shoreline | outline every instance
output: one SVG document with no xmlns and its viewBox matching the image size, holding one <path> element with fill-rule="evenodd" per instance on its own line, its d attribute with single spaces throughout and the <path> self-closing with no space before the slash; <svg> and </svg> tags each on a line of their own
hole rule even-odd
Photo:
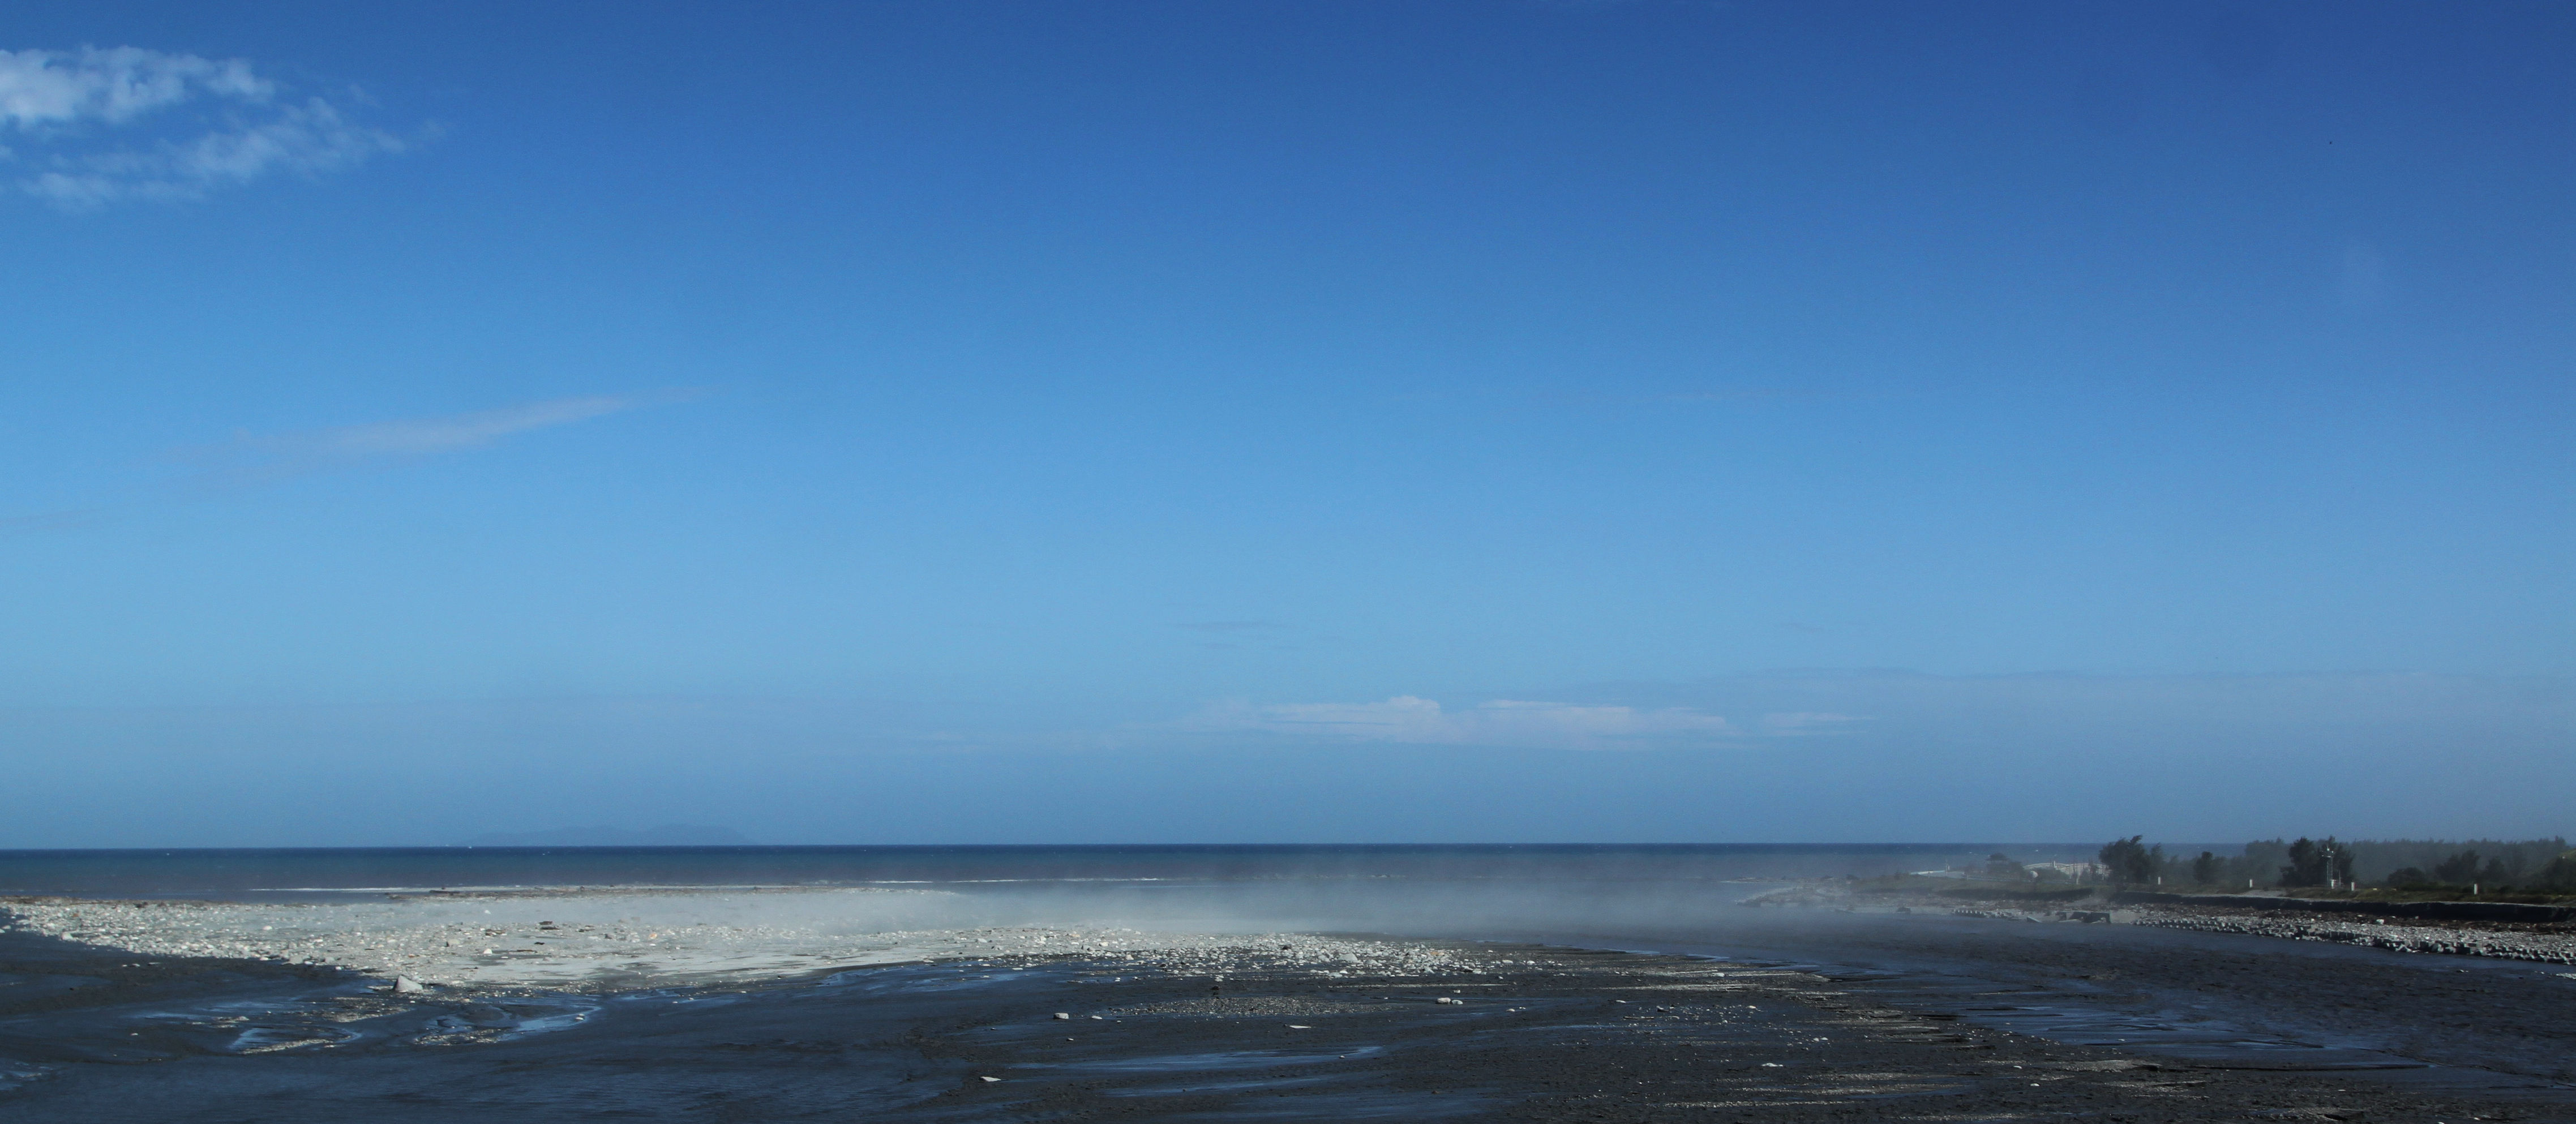
<svg viewBox="0 0 2576 1124">
<path fill-rule="evenodd" d="M 503 1087 L 534 1105 L 616 1095 L 603 1080 L 739 1101 L 782 1080 L 810 1082 L 815 1103 L 868 1104 L 871 1119 L 965 1120 L 1097 1117 L 1688 1120 L 1942 1119 L 2102 1113 L 2143 1121 L 2357 1110 L 2405 1119 L 2495 1118 L 2498 1108 L 2576 1118 L 2576 1055 L 2564 1015 L 2576 982 L 2493 958 L 2470 970 L 2341 943 L 2265 940 L 2172 927 L 1895 912 L 1902 907 L 1721 909 L 1665 927 L 1537 935 L 1509 943 L 1427 935 L 1018 925 L 887 930 L 958 905 L 956 894 L 835 889 L 759 894 L 582 893 L 298 904 L 8 899 L 0 909 L 0 1086 L 0 1121 L 195 1119 L 118 1113 L 117 1104 L 181 1096 L 213 1106 L 258 1101 L 267 1120 L 561 1119 L 453 1092 Z M 441 955 L 477 970 L 456 980 L 402 974 L 463 908 L 515 940 Z M 350 1082 L 443 1106 L 413 1117 L 341 1100 Z M 776 1106 L 743 1116 L 785 1119 L 811 1113 Z M 631 1104 L 645 1118 L 703 1118 Z"/>
<path fill-rule="evenodd" d="M 2452 1119 L 2569 1104 L 2564 1088 L 2467 1071 L 2176 1060 L 2151 1051 L 2057 1042 L 1894 1003 L 1881 987 L 1782 966 L 1548 946 L 1421 942 L 1444 970 L 1331 977 L 1309 965 L 1235 958 L 1220 972 L 1063 955 L 832 968 L 758 982 L 578 995 L 527 989 L 396 995 L 336 969 L 178 958 L 112 966 L 96 951 L 19 933 L 0 943 L 0 974 L 43 966 L 107 973 L 94 995 L 58 991 L 44 1010 L 0 1002 L 0 1070 L 28 1075 L 0 1098 L 0 1121 L 234 1120 L 249 1104 L 273 1122 L 451 1119 L 464 1111 L 499 1121 L 562 1119 L 569 1104 L 607 1104 L 644 1119 L 797 1119 L 835 1106 L 883 1120 L 1207 1119 L 1740 1120 L 1944 1120 L 2103 1113 L 2140 1122 L 2263 1112 L 2287 1119 Z M 264 989 L 270 1010 L 245 1016 L 245 992 Z M 30 1037 L 30 1019 L 74 1033 Z"/>
</svg>

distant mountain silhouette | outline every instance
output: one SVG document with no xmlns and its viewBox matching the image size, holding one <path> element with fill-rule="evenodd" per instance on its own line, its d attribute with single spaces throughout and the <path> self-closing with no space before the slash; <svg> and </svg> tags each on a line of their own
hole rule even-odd
<svg viewBox="0 0 2576 1124">
<path fill-rule="evenodd" d="M 464 841 L 458 846 L 481 847 L 581 846 L 718 846 L 751 845 L 752 841 L 727 826 L 665 825 L 643 830 L 608 827 L 574 827 L 523 833 L 487 833 Z"/>
</svg>

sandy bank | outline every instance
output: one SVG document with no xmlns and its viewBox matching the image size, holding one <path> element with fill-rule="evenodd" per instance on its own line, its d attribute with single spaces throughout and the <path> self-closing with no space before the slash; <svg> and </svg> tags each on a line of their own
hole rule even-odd
<svg viewBox="0 0 2576 1124">
<path fill-rule="evenodd" d="M 326 966 L 450 987 L 531 987 L 608 990 L 778 978 L 822 969 L 971 958 L 1018 962 L 1072 955 L 1159 971 L 1201 973 L 1295 969 L 1323 975 L 1463 971 L 1444 950 L 1420 943 L 1324 938 L 1299 934 L 1148 931 L 1115 926 L 956 926 L 957 896 L 940 892 L 849 888 L 754 892 L 730 888 L 704 892 L 455 893 L 363 903 L 259 904 L 181 901 L 122 902 L 28 899 L 0 901 L 0 924 L 82 944 L 151 956 L 221 958 Z"/>
</svg>

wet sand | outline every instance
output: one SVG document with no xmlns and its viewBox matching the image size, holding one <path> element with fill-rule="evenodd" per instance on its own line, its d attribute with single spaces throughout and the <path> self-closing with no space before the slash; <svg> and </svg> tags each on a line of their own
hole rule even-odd
<svg viewBox="0 0 2576 1124">
<path fill-rule="evenodd" d="M 2470 922 L 2373 925 L 2338 922 L 2323 932 L 2303 919 L 2250 908 L 2228 911 L 2123 909 L 2112 923 L 2031 923 L 2039 914 L 2001 912 L 1989 917 L 1959 917 L 1945 908 L 1903 916 L 1884 911 L 1746 910 L 1759 920 L 1730 928 L 1722 952 L 1783 957 L 1823 965 L 1833 973 L 1869 978 L 1902 1001 L 2061 1037 L 2129 1044 L 2149 1041 L 2202 1056 L 2260 1054 L 2247 1044 L 2266 1041 L 2299 1050 L 2419 1063 L 2576 1084 L 2576 974 L 2553 957 L 2573 926 Z M 2399 928 L 2404 940 L 2386 939 L 2376 929 Z M 1692 948 L 1688 940 L 1668 939 L 1657 947 Z"/>
<path fill-rule="evenodd" d="M 2164 930 L 1906 918 L 1732 933 L 1735 956 L 1778 942 L 1783 960 L 1837 959 L 1819 971 L 1664 954 L 1590 952 L 1561 947 L 1398 941 L 1424 955 L 1363 973 L 1302 961 L 1293 949 L 1239 947 L 1183 963 L 1038 953 L 825 971 L 763 981 L 591 992 L 473 985 L 394 994 L 382 978 L 285 961 L 141 956 L 18 931 L 0 938 L 0 1121 L 814 1120 L 1841 1120 L 2576 1119 L 2571 1091 L 2545 1073 L 2314 1052 L 2321 1044 L 2195 1053 L 2171 1043 L 2080 1045 L 2016 1031 L 2008 1007 L 2082 1006 L 2123 1017 L 2157 1009 L 2178 989 L 2243 994 L 2250 1009 L 2296 994 L 2302 1011 L 2352 1009 L 2354 1021 L 2407 1025 L 2429 1040 L 2482 1019 L 2484 1042 L 2564 1067 L 2575 981 L 2425 969 L 2456 959 L 2304 945 L 2329 956 L 2278 955 L 2293 943 Z"/>
</svg>

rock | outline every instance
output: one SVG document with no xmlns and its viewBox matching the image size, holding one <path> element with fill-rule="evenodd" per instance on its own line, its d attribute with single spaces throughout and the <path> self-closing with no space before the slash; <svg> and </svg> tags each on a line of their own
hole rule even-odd
<svg viewBox="0 0 2576 1124">
<path fill-rule="evenodd" d="M 426 985 L 407 976 L 398 976 L 394 984 L 393 991 L 398 994 L 408 994 L 421 993 L 427 990 Z"/>
</svg>

